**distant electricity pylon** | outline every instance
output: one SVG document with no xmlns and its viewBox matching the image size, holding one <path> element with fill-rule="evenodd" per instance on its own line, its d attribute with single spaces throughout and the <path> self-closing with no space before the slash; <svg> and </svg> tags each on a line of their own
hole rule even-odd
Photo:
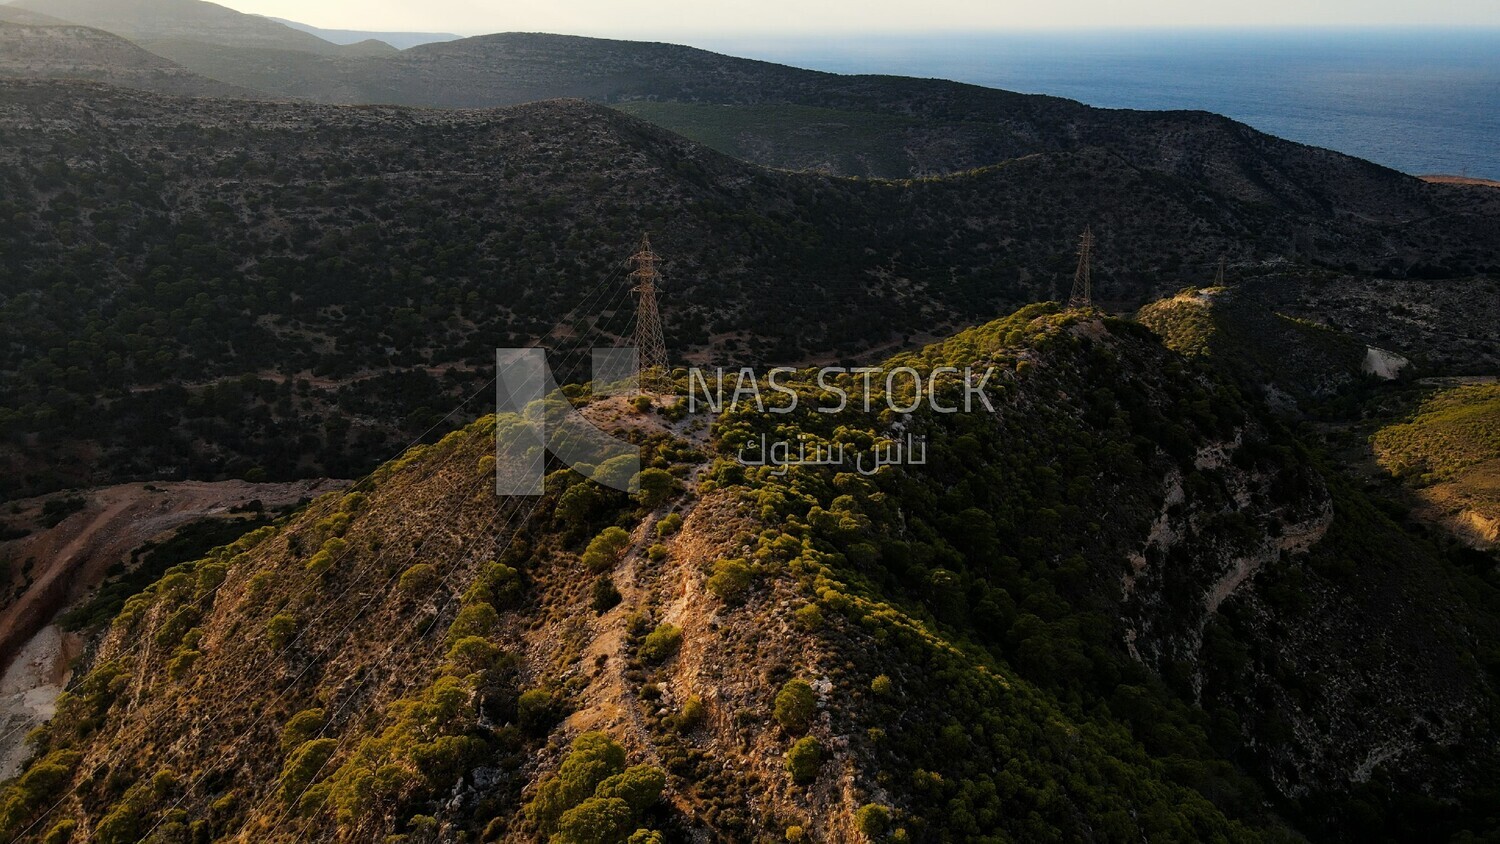
<svg viewBox="0 0 1500 844">
<path fill-rule="evenodd" d="M 1080 238 L 1080 244 L 1078 252 L 1078 262 L 1071 294 L 1068 303 L 1069 308 L 1079 308 L 1091 306 L 1092 287 L 1091 282 L 1091 258 L 1094 239 L 1090 228 L 1086 227 Z"/>
<path fill-rule="evenodd" d="M 1221 255 L 1218 263 L 1214 285 L 1216 287 L 1222 287 L 1225 285 L 1226 271 L 1226 257 Z"/>
<path fill-rule="evenodd" d="M 666 349 L 656 295 L 660 274 L 657 268 L 659 256 L 652 251 L 648 234 L 643 234 L 639 251 L 629 259 L 636 266 L 629 276 L 637 282 L 632 291 L 638 294 L 635 341 L 639 362 L 638 389 L 643 392 L 667 391 L 671 388 Z"/>
</svg>

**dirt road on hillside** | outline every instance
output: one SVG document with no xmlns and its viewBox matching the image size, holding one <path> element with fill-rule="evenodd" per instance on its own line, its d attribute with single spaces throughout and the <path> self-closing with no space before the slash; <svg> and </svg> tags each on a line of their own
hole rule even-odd
<svg viewBox="0 0 1500 844">
<path fill-rule="evenodd" d="M 191 521 L 214 515 L 228 515 L 230 509 L 258 499 L 267 508 L 281 507 L 343 487 L 344 482 L 318 479 L 279 484 L 256 484 L 242 481 L 161 483 L 156 485 L 128 484 L 97 489 L 78 494 L 88 502 L 84 508 L 48 530 L 37 523 L 44 500 L 65 496 L 51 496 L 17 502 L 20 512 L 6 516 L 8 524 L 34 528 L 32 535 L 0 544 L 0 555 L 11 560 L 11 588 L 29 578 L 30 583 L 20 596 L 0 609 L 0 673 L 6 669 L 22 646 L 51 621 L 60 610 L 84 597 L 103 580 L 105 572 L 115 563 L 127 560 L 131 551 L 146 542 Z"/>
</svg>

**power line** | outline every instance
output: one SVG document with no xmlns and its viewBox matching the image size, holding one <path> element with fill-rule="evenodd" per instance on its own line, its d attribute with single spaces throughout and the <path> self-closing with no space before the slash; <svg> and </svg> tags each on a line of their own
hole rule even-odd
<svg viewBox="0 0 1500 844">
<path fill-rule="evenodd" d="M 636 267 L 629 276 L 637 282 L 633 290 L 639 297 L 636 322 L 635 341 L 639 363 L 638 389 L 643 392 L 667 392 L 671 387 L 666 348 L 656 296 L 659 273 L 656 263 L 661 259 L 652 250 L 648 234 L 643 234 L 640 247 L 630 260 Z"/>
<path fill-rule="evenodd" d="M 1091 306 L 1092 291 L 1091 276 L 1091 265 L 1094 240 L 1090 227 L 1086 227 L 1080 238 L 1078 253 L 1078 261 L 1073 285 L 1068 304 L 1069 308 L 1086 308 Z"/>
</svg>

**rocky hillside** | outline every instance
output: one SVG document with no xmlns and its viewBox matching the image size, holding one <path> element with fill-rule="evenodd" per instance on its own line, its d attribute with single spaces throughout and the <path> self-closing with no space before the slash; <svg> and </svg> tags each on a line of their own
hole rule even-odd
<svg viewBox="0 0 1500 844">
<path fill-rule="evenodd" d="M 1331 327 L 1281 314 L 1245 287 L 1191 288 L 1143 307 L 1136 318 L 1163 337 L 1168 346 L 1183 354 L 1207 358 L 1224 371 L 1236 374 L 1244 383 L 1260 387 L 1271 401 L 1291 405 L 1311 399 L 1331 397 L 1360 378 L 1369 348 L 1353 336 Z"/>
<path fill-rule="evenodd" d="M 200 76 L 171 61 L 151 53 L 120 37 L 100 30 L 77 26 L 44 24 L 33 25 L 0 20 L 0 78 L 59 78 L 95 81 L 128 88 L 182 96 L 245 97 L 260 96 L 246 89 Z"/>
<path fill-rule="evenodd" d="M 1429 184 L 1351 157 L 1282 140 L 1216 115 L 1200 112 L 1152 112 L 1098 109 L 1057 97 L 1027 95 L 940 80 L 825 73 L 718 54 L 679 45 L 529 33 L 505 33 L 420 45 L 400 52 L 375 40 L 342 47 L 270 19 L 243 14 L 200 0 L 134 0 L 104 4 L 96 0 L 23 0 L 17 6 L 120 34 L 201 74 L 262 93 L 332 103 L 371 103 L 468 108 L 504 106 L 567 96 L 610 103 L 727 153 L 766 166 L 843 175 L 903 178 L 951 174 L 1036 154 L 1105 148 L 1130 166 L 1191 181 L 1214 192 L 1286 210 L 1403 223 L 1444 213 L 1463 193 L 1452 185 Z"/>
<path fill-rule="evenodd" d="M 620 334 L 630 329 L 620 265 L 645 229 L 668 259 L 664 312 L 674 358 L 780 362 L 849 357 L 1059 295 L 1070 279 L 1077 233 L 1092 224 L 1097 236 L 1096 295 L 1132 306 L 1206 275 L 1221 254 L 1249 268 L 1306 256 L 1376 272 L 1396 265 L 1499 265 L 1500 200 L 1473 192 L 1452 214 L 1394 225 L 1273 209 L 1135 166 L 1103 148 L 1033 155 L 999 166 L 940 179 L 886 183 L 767 171 L 735 161 L 610 109 L 572 100 L 493 111 L 444 111 L 171 99 L 82 84 L 0 82 L 0 214 L 11 223 L 0 232 L 0 373 L 8 382 L 0 425 L 12 438 L 10 480 L 27 492 L 128 477 L 203 477 L 203 473 L 354 476 L 433 420 L 423 408 L 450 407 L 498 346 L 524 345 L 549 331 L 563 312 Z M 23 461 L 37 452 L 34 434 L 52 442 L 45 467 Z M 239 412 L 244 395 L 255 395 L 253 413 Z"/>
<path fill-rule="evenodd" d="M 17 9 L 43 14 L 80 25 L 106 30 L 139 43 L 185 40 L 211 44 L 334 55 L 343 52 L 344 48 L 305 32 L 261 16 L 245 14 L 215 3 L 198 0 L 16 0 L 9 5 Z"/>
<path fill-rule="evenodd" d="M 1494 277 L 1470 279 L 1424 278 L 1422 272 L 1402 279 L 1364 279 L 1341 273 L 1323 271 L 1266 275 L 1244 284 L 1246 295 L 1288 316 L 1345 333 L 1374 346 L 1402 354 L 1421 374 L 1486 376 L 1500 371 L 1500 335 L 1494 328 L 1500 324 L 1500 280 Z"/>
<path fill-rule="evenodd" d="M 57 26 L 70 25 L 66 21 L 44 14 L 6 4 L 0 4 L 0 21 L 29 26 Z"/>
<path fill-rule="evenodd" d="M 0 801 L 0 825 L 27 840 L 325 839 L 626 841 L 686 840 L 971 841 L 986 836 L 1033 840 L 1364 840 L 1491 833 L 1496 668 L 1482 645 L 1496 634 L 1495 591 L 1386 519 L 1210 370 L 1172 352 L 1140 326 L 1037 306 L 886 364 L 999 366 L 985 390 L 994 412 L 820 415 L 813 382 L 793 380 L 805 408 L 791 415 L 728 412 L 701 441 L 695 418 L 599 400 L 584 411 L 645 448 L 641 494 L 613 493 L 564 470 L 550 474 L 544 498 L 495 499 L 493 418 L 387 465 L 348 494 L 323 497 L 300 516 L 176 570 L 126 606 L 50 726 L 36 738 L 36 760 Z M 928 436 L 927 462 L 860 475 L 847 466 L 745 467 L 733 455 L 763 431 L 864 454 L 891 437 Z"/>
</svg>

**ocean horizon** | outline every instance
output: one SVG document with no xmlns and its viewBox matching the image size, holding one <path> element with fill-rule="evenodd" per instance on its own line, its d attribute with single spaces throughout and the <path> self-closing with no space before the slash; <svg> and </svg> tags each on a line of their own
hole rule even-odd
<svg viewBox="0 0 1500 844">
<path fill-rule="evenodd" d="M 1441 174 L 1500 180 L 1500 29 L 1370 29 L 1036 31 L 1032 32 L 838 36 L 706 36 L 683 40 L 705 49 L 825 71 L 941 78 L 1008 90 L 1065 97 L 1099 107 L 1156 110 L 1188 109 L 1215 112 L 1284 138 L 1357 156 L 1413 175 Z"/>
</svg>

